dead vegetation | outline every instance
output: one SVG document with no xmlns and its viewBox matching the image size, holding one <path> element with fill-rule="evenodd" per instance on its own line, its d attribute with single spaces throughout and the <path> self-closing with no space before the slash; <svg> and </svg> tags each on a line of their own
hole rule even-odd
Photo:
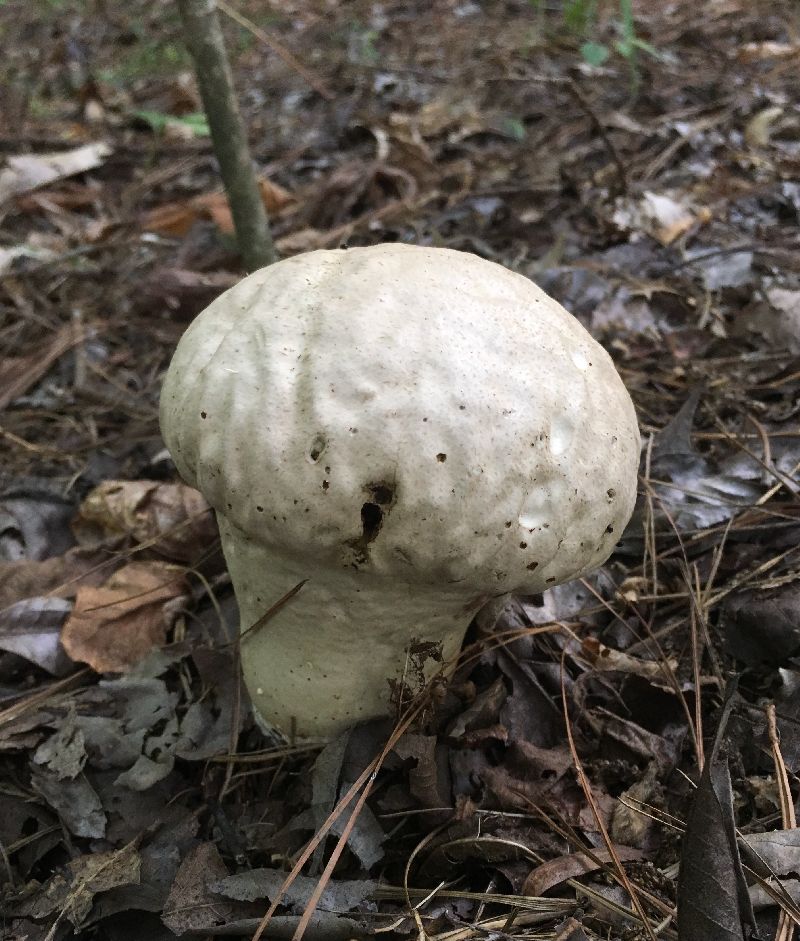
<svg viewBox="0 0 800 941">
<path fill-rule="evenodd" d="M 608 566 L 584 580 L 481 614 L 455 680 L 403 708 L 398 723 L 373 723 L 317 751 L 270 741 L 253 725 L 237 676 L 236 614 L 208 508 L 176 480 L 156 427 L 159 383 L 175 343 L 194 313 L 242 275 L 172 4 L 92 4 L 53 0 L 40 16 L 18 1 L 0 9 L 5 58 L 0 183 L 0 472 L 0 878 L 4 937 L 17 939 L 247 936 L 349 938 L 370 934 L 455 941 L 482 938 L 742 939 L 752 910 L 762 938 L 790 939 L 800 915 L 795 809 L 800 762 L 800 474 L 799 118 L 796 94 L 800 23 L 791 2 L 635 4 L 637 32 L 656 51 L 587 66 L 556 4 L 454 2 L 236 4 L 225 28 L 277 247 L 284 254 L 320 247 L 399 240 L 449 246 L 497 260 L 533 278 L 577 315 L 609 349 L 636 403 L 644 440 L 639 504 Z M 610 44 L 619 12 L 601 4 L 595 37 Z"/>
</svg>

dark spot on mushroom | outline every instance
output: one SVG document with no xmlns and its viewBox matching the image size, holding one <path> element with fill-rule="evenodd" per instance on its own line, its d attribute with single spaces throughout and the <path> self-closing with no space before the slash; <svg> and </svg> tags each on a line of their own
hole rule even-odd
<svg viewBox="0 0 800 941">
<path fill-rule="evenodd" d="M 466 406 L 462 404 L 462 405 L 459 406 L 459 410 L 466 410 Z"/>
<path fill-rule="evenodd" d="M 205 411 L 201 411 L 200 414 L 201 419 L 205 420 L 207 417 L 207 412 Z"/>
<path fill-rule="evenodd" d="M 550 584 L 556 581 L 556 578 L 554 577 L 549 577 L 546 579 L 546 583 Z"/>
<path fill-rule="evenodd" d="M 263 506 L 257 505 L 256 508 L 257 512 L 262 513 L 264 510 Z"/>
<path fill-rule="evenodd" d="M 322 485 L 322 487 L 323 491 L 327 491 L 329 488 L 329 481 L 327 480 L 323 480 Z"/>
<path fill-rule="evenodd" d="M 423 417 L 422 421 L 427 423 L 428 419 L 427 417 Z"/>
<path fill-rule="evenodd" d="M 533 571 L 537 568 L 539 563 L 536 561 L 529 563 L 526 567 L 528 570 Z"/>
<path fill-rule="evenodd" d="M 520 550 L 521 549 L 526 549 L 528 545 L 525 541 L 519 543 Z"/>
<path fill-rule="evenodd" d="M 366 502 L 361 506 L 362 538 L 362 544 L 370 544 L 377 536 L 380 530 L 383 520 L 383 511 L 378 503 Z"/>
<path fill-rule="evenodd" d="M 326 466 L 325 468 L 325 472 L 326 474 L 330 474 L 331 470 L 330 466 Z"/>
<path fill-rule="evenodd" d="M 444 453 L 438 453 L 436 456 L 436 460 L 440 463 L 444 463 L 446 460 L 446 454 Z"/>
<path fill-rule="evenodd" d="M 319 459 L 327 446 L 327 440 L 322 434 L 318 434 L 314 438 L 309 446 L 308 457 L 311 463 L 316 463 Z"/>
<path fill-rule="evenodd" d="M 610 500 L 612 499 L 616 496 L 616 492 L 614 488 L 609 488 L 607 491 L 607 496 Z"/>
<path fill-rule="evenodd" d="M 614 532 L 614 528 L 613 525 L 608 525 L 606 528 L 606 533 L 610 533 L 609 534 Z"/>
<path fill-rule="evenodd" d="M 227 503 L 227 507 L 229 510 L 232 509 L 232 505 L 231 503 Z"/>
<path fill-rule="evenodd" d="M 505 527 L 507 528 L 511 528 L 512 524 L 512 521 L 508 521 L 505 523 Z"/>
<path fill-rule="evenodd" d="M 394 487 L 385 483 L 374 483 L 367 485 L 367 489 L 372 495 L 374 502 L 382 506 L 388 506 L 393 502 L 395 495 Z"/>
</svg>

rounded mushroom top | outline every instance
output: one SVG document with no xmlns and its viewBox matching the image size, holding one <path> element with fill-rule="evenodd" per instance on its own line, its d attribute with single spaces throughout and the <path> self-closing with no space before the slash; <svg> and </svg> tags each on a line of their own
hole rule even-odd
<svg viewBox="0 0 800 941">
<path fill-rule="evenodd" d="M 310 576 L 317 565 L 340 566 L 413 582 L 460 584 L 481 593 L 498 594 L 515 589 L 538 591 L 588 570 L 606 560 L 631 513 L 635 499 L 640 442 L 633 404 L 608 355 L 572 315 L 525 277 L 473 255 L 446 249 L 382 243 L 373 247 L 313 252 L 293 257 L 248 276 L 202 312 L 182 337 L 166 377 L 161 400 L 161 429 L 179 471 L 244 538 L 308 561 Z"/>
</svg>

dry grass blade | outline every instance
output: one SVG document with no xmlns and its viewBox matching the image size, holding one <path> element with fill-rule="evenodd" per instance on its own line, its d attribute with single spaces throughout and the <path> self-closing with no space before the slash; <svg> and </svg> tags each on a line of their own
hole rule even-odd
<svg viewBox="0 0 800 941">
<path fill-rule="evenodd" d="M 0 711 L 0 727 L 5 724 L 16 720 L 26 713 L 43 705 L 51 699 L 70 690 L 84 680 L 88 680 L 92 672 L 90 668 L 86 667 L 69 676 L 57 681 L 14 704 Z"/>
<path fill-rule="evenodd" d="M 562 705 L 568 741 L 578 780 L 607 849 L 614 863 L 619 880 L 628 893 L 645 931 L 650 941 L 656 941 L 656 935 L 641 902 L 637 891 L 630 880 L 618 855 L 604 823 L 593 793 L 576 748 L 569 713 L 566 685 L 564 681 L 565 675 L 564 655 L 562 655 L 561 668 L 561 683 Z"/>
<path fill-rule="evenodd" d="M 335 100 L 335 96 L 325 85 L 320 78 L 304 65 L 281 43 L 248 18 L 233 8 L 223 0 L 217 0 L 216 4 L 218 8 L 230 18 L 247 30 L 261 42 L 274 52 L 291 68 L 304 78 L 308 84 L 324 98 L 329 101 Z"/>
<path fill-rule="evenodd" d="M 767 708 L 768 731 L 775 768 L 779 797 L 779 802 L 783 825 L 784 829 L 795 829 L 797 825 L 794 803 L 789 783 L 788 772 L 781 751 L 774 704 L 770 704 Z M 790 915 L 783 904 L 782 906 L 774 941 L 792 941 L 795 934 L 795 926 Z"/>
<path fill-rule="evenodd" d="M 396 726 L 379 755 L 371 761 L 337 804 L 314 836 L 309 842 L 280 888 L 253 936 L 251 941 L 259 941 L 288 889 L 339 818 L 358 795 L 358 799 L 349 819 L 338 840 L 330 859 L 308 903 L 292 940 L 298 941 L 302 938 L 335 866 L 345 846 L 350 832 L 368 796 L 378 771 L 396 742 L 425 708 L 426 700 L 422 694 Z"/>
</svg>

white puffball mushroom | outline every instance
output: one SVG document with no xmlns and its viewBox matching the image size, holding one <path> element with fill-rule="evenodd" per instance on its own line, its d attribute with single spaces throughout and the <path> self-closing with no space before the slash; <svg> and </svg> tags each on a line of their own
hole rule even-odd
<svg viewBox="0 0 800 941">
<path fill-rule="evenodd" d="M 215 508 L 244 632 L 301 580 L 308 583 L 264 625 L 242 640 L 242 668 L 256 711 L 267 725 L 304 738 L 327 738 L 359 720 L 389 714 L 390 680 L 417 680 L 407 651 L 413 642 L 440 644 L 445 662 L 456 657 L 471 617 L 489 600 L 513 591 L 538 592 L 587 572 L 607 559 L 630 516 L 635 502 L 640 441 L 633 404 L 609 356 L 572 315 L 525 277 L 466 252 L 382 243 L 373 247 L 311 252 L 291 257 L 247 277 L 201 312 L 181 339 L 166 376 L 161 399 L 161 431 L 180 473 Z"/>
</svg>

